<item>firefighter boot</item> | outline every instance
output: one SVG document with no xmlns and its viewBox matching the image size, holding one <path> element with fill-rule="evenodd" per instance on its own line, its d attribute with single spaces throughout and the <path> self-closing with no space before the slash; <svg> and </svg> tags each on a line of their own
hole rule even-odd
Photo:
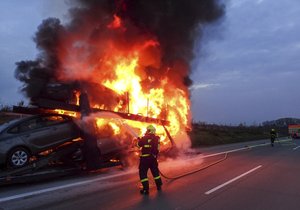
<svg viewBox="0 0 300 210">
<path fill-rule="evenodd" d="M 160 177 L 159 179 L 155 179 L 156 186 L 158 191 L 161 191 L 162 187 L 161 189 L 162 183 L 162 181 Z"/>
<path fill-rule="evenodd" d="M 149 190 L 142 189 L 141 191 L 140 189 L 140 193 L 143 195 L 148 195 L 149 194 Z"/>
<path fill-rule="evenodd" d="M 140 190 L 140 193 L 144 195 L 148 195 L 149 193 L 149 182 L 148 181 L 144 181 L 143 183 L 142 181 L 143 188 L 144 189 Z"/>
</svg>

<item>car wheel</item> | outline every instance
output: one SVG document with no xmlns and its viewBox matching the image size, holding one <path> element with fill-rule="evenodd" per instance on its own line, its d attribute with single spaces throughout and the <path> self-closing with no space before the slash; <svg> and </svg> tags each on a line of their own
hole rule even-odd
<svg viewBox="0 0 300 210">
<path fill-rule="evenodd" d="M 30 154 L 28 150 L 22 147 L 18 147 L 10 151 L 10 152 L 7 159 L 8 165 L 13 168 L 19 168 L 24 166 L 28 164 L 30 158 Z"/>
</svg>

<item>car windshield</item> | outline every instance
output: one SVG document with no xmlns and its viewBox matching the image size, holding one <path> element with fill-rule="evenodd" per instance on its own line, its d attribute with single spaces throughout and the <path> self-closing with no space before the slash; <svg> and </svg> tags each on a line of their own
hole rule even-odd
<svg viewBox="0 0 300 210">
<path fill-rule="evenodd" d="M 12 120 L 0 125 L 0 133 L 4 130 L 9 126 L 21 120 L 20 119 L 19 117 L 18 119 L 16 119 Z"/>
</svg>

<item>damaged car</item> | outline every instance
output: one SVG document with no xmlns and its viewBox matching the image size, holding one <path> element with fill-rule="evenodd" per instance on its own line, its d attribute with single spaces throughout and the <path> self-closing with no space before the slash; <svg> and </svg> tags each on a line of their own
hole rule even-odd
<svg viewBox="0 0 300 210">
<path fill-rule="evenodd" d="M 29 162 L 31 157 L 35 156 L 42 152 L 56 147 L 64 143 L 80 137 L 80 132 L 77 126 L 72 119 L 72 117 L 56 114 L 46 114 L 40 115 L 30 116 L 13 120 L 0 126 L 0 165 L 14 168 L 18 168 L 27 165 Z"/>
<path fill-rule="evenodd" d="M 11 121 L 0 126 L 0 164 L 1 168 L 9 167 L 10 168 L 19 168 L 25 166 L 32 160 L 38 159 L 42 154 L 54 151 L 65 144 L 74 141 L 80 141 L 82 146 L 80 151 L 76 151 L 76 160 L 84 161 L 84 142 L 83 129 L 77 119 L 70 116 L 57 114 L 42 114 L 16 119 Z M 97 149 L 100 150 L 101 157 L 94 157 L 101 159 L 102 163 L 113 159 L 118 159 L 118 160 L 127 155 L 127 149 L 131 147 L 131 142 L 122 140 L 116 136 L 112 136 L 100 129 L 97 135 Z"/>
</svg>

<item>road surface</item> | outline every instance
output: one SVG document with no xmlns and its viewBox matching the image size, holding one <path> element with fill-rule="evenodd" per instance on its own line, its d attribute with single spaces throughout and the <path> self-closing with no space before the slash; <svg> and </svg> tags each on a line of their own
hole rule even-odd
<svg viewBox="0 0 300 210">
<path fill-rule="evenodd" d="M 82 177 L 70 177 L 41 183 L 0 187 L 0 210 L 25 209 L 36 210 L 73 210 L 80 209 L 84 210 L 115 209 L 182 209 L 220 210 L 224 209 L 237 210 L 282 210 L 298 210 L 300 206 L 300 144 L 299 140 L 276 142 L 275 147 L 271 147 L 268 141 L 261 141 L 199 149 L 203 154 L 190 157 L 182 157 L 180 160 L 161 162 L 160 166 L 162 173 L 168 176 L 177 176 L 209 165 L 220 160 L 224 160 L 208 168 L 176 180 L 163 179 L 164 183 L 162 192 L 157 192 L 153 184 L 149 196 L 139 195 L 137 170 L 135 168 L 123 171 L 117 168 L 105 170 L 97 173 Z M 228 151 L 228 157 L 224 158 Z"/>
</svg>

